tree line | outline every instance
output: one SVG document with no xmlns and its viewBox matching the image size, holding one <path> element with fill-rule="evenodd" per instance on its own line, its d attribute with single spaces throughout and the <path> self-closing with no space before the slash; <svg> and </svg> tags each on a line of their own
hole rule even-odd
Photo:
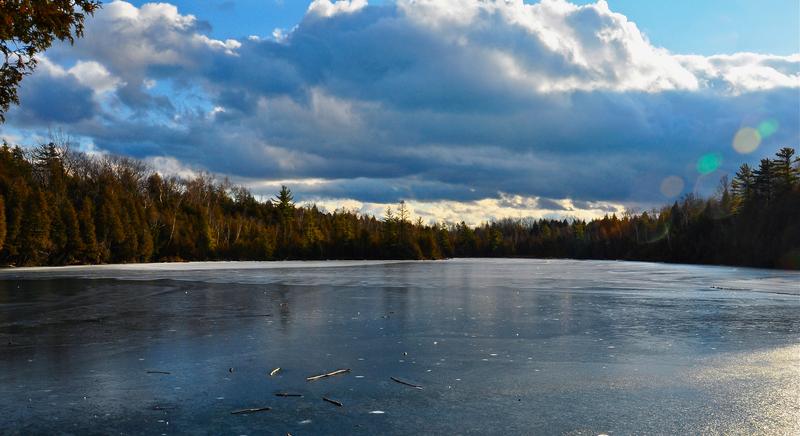
<svg viewBox="0 0 800 436">
<path fill-rule="evenodd" d="M 4 144 L 0 149 L 0 263 L 7 265 L 56 265 L 195 260 L 363 259 L 437 259 L 451 257 L 550 257 L 588 259 L 616 259 L 800 268 L 800 163 L 791 148 L 781 149 L 773 159 L 763 159 L 757 169 L 743 164 L 731 182 L 724 178 L 716 195 L 704 199 L 690 194 L 661 210 L 590 220 L 504 219 L 473 227 L 460 223 L 425 224 L 419 219 L 412 221 L 405 202 L 378 218 L 346 210 L 323 211 L 314 206 L 296 206 L 291 191 L 285 187 L 270 201 L 259 201 L 246 188 L 203 174 L 190 179 L 161 176 L 136 159 L 114 156 L 91 156 L 51 143 L 29 150 Z"/>
<path fill-rule="evenodd" d="M 741 165 L 733 180 L 723 177 L 715 194 L 706 199 L 690 194 L 675 202 L 660 209 L 638 214 L 626 213 L 619 217 L 613 215 L 589 221 L 577 220 L 503 220 L 483 225 L 474 230 L 462 225 L 456 227 L 456 244 L 462 251 L 456 250 L 455 255 L 510 256 L 657 261 L 682 263 L 735 265 L 774 268 L 800 269 L 800 160 L 795 155 L 795 150 L 787 147 L 779 150 L 773 159 L 762 159 L 755 169 L 746 164 Z"/>
</svg>

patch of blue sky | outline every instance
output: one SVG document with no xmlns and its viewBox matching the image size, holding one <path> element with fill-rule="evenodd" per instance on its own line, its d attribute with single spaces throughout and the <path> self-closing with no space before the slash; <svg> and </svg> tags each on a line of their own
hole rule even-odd
<svg viewBox="0 0 800 436">
<path fill-rule="evenodd" d="M 654 45 L 664 47 L 675 53 L 709 55 L 742 52 L 754 52 L 781 55 L 788 55 L 800 52 L 800 3 L 796 0 L 684 0 L 658 1 L 626 0 L 607 0 L 611 10 L 625 15 L 643 31 Z M 578 4 L 596 3 L 588 0 L 572 0 Z"/>
<path fill-rule="evenodd" d="M 630 0 L 607 0 L 611 10 L 624 14 L 638 25 L 655 45 L 664 47 L 675 53 L 711 55 L 720 53 L 753 52 L 786 55 L 800 52 L 800 3 L 796 0 L 689 0 L 654 1 Z M 271 36 L 274 29 L 290 29 L 301 21 L 311 1 L 304 0 L 172 0 L 181 13 L 194 15 L 211 26 L 210 36 L 217 38 L 243 38 L 253 35 L 265 38 Z M 379 5 L 392 2 L 392 0 L 370 0 L 369 5 Z M 578 4 L 596 3 L 594 0 L 572 0 Z M 149 2 L 141 0 L 130 1 L 138 6 Z M 538 3 L 533 0 L 525 3 Z"/>
</svg>

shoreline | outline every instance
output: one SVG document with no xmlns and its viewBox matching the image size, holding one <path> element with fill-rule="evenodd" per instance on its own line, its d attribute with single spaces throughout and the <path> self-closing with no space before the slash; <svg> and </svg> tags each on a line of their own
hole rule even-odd
<svg viewBox="0 0 800 436">
<path fill-rule="evenodd" d="M 169 270 L 171 266 L 188 265 L 215 265 L 238 264 L 240 270 L 242 265 L 254 264 L 243 269 L 257 269 L 317 267 L 329 267 L 350 265 L 333 265 L 329 263 L 351 263 L 355 266 L 364 265 L 398 263 L 433 262 L 467 260 L 528 260 L 551 261 L 601 262 L 615 263 L 619 262 L 664 265 L 672 265 L 706 267 L 726 267 L 736 269 L 747 269 L 767 271 L 794 272 L 800 273 L 800 269 L 714 263 L 687 263 L 662 260 L 610 259 L 594 259 L 559 257 L 544 257 L 509 256 L 505 257 L 455 257 L 436 259 L 297 259 L 271 260 L 201 260 L 179 261 L 143 262 L 58 265 L 16 266 L 12 265 L 0 266 L 0 276 L 7 272 L 48 271 L 78 270 L 85 269 L 134 269 L 145 267 L 155 270 L 162 269 Z"/>
<path fill-rule="evenodd" d="M 518 256 L 514 257 L 458 257 L 439 259 L 340 259 L 306 260 L 294 259 L 288 260 L 227 260 L 181 261 L 95 264 L 24 266 L 0 266 L 0 280 L 6 274 L 37 272 L 116 270 L 182 271 L 203 270 L 215 269 L 219 270 L 250 269 L 314 268 L 326 268 L 379 265 L 406 263 L 430 263 L 479 260 L 536 261 L 546 262 L 552 261 L 647 264 L 662 266 L 707 267 L 739 269 L 796 273 L 800 276 L 800 270 L 792 269 L 737 265 L 701 263 L 685 263 L 664 261 L 642 260 L 608 259 L 546 258 Z"/>
</svg>

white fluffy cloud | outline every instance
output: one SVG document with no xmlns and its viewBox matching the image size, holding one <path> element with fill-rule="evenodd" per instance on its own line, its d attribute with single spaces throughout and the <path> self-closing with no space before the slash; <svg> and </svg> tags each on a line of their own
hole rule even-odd
<svg viewBox="0 0 800 436">
<path fill-rule="evenodd" d="M 721 84 L 729 92 L 735 94 L 752 91 L 769 90 L 775 88 L 800 88 L 800 54 L 787 56 L 779 56 L 750 53 L 739 53 L 731 55 L 718 55 L 706 57 L 697 55 L 675 56 L 678 61 L 688 69 L 707 87 L 713 87 Z"/>
<path fill-rule="evenodd" d="M 697 78 L 665 50 L 651 45 L 635 24 L 622 15 L 611 11 L 604 0 L 582 7 L 562 0 L 547 0 L 534 4 L 526 4 L 521 1 L 474 1 L 400 0 L 399 7 L 411 22 L 423 27 L 437 29 L 444 38 L 478 51 L 477 55 L 508 81 L 519 82 L 519 86 L 543 92 L 607 89 L 622 91 L 637 90 L 653 92 L 676 89 L 698 89 Z M 504 36 L 512 36 L 516 41 L 509 42 Z"/>
<path fill-rule="evenodd" d="M 85 38 L 72 47 L 56 47 L 23 87 L 23 106 L 9 115 L 9 125 L 27 129 L 45 129 L 56 123 L 107 151 L 151 158 L 167 167 L 201 168 L 246 180 L 258 189 L 258 180 L 295 180 L 301 197 L 383 205 L 402 199 L 414 200 L 427 214 L 450 217 L 448 209 L 471 216 L 503 214 L 600 214 L 633 204 L 655 204 L 665 200 L 659 188 L 665 177 L 679 177 L 689 189 L 698 185 L 697 158 L 713 152 L 723 157 L 722 171 L 731 170 L 743 159 L 756 159 L 779 146 L 800 143 L 800 54 L 785 56 L 745 53 L 704 56 L 675 54 L 653 45 L 630 19 L 611 10 L 605 1 L 579 6 L 563 0 L 545 0 L 531 5 L 519 0 L 404 0 L 372 7 L 364 0 L 313 0 L 302 23 L 271 38 L 211 39 L 203 22 L 164 2 L 136 7 L 120 0 L 107 4 L 88 25 Z M 729 143 L 742 126 L 755 127 L 766 119 L 779 127 L 753 156 L 738 156 Z M 46 86 L 67 89 L 74 98 L 100 102 L 81 111 L 66 105 L 54 105 Z"/>
<path fill-rule="evenodd" d="M 338 0 L 334 1 L 326 0 L 313 0 L 308 7 L 308 15 L 327 18 L 344 13 L 346 14 L 355 12 L 367 6 L 367 0 Z"/>
<path fill-rule="evenodd" d="M 412 200 L 405 203 L 412 221 L 420 218 L 426 223 L 458 223 L 462 221 L 471 226 L 502 219 L 548 218 L 557 219 L 573 218 L 589 220 L 596 217 L 615 213 L 621 216 L 628 209 L 625 205 L 599 202 L 576 206 L 569 198 L 557 201 L 534 197 L 510 196 L 501 193 L 499 197 L 468 201 L 453 201 L 449 200 L 427 201 Z M 399 204 L 395 203 L 364 202 L 350 199 L 326 199 L 322 198 L 305 202 L 329 211 L 344 209 L 366 215 L 381 217 L 390 209 L 396 212 Z"/>
<path fill-rule="evenodd" d="M 122 83 L 120 79 L 114 76 L 101 64 L 95 61 L 79 61 L 68 71 L 82 84 L 93 89 L 96 93 L 101 94 L 114 90 Z"/>
</svg>

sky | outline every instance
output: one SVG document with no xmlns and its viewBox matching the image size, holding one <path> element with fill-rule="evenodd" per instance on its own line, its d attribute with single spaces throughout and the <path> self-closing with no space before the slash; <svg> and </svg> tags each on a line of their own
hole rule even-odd
<svg viewBox="0 0 800 436">
<path fill-rule="evenodd" d="M 793 0 L 674 0 L 668 1 L 608 0 L 611 10 L 623 14 L 636 23 L 654 44 L 678 53 L 711 55 L 720 53 L 753 52 L 786 55 L 800 52 L 800 36 L 798 32 L 800 17 L 800 2 Z M 269 36 L 274 29 L 290 29 L 300 22 L 308 9 L 309 1 L 303 0 L 183 0 L 171 2 L 184 14 L 192 14 L 211 25 L 209 36 L 225 39 L 256 35 Z M 583 5 L 595 3 L 589 0 L 573 1 L 573 3 Z M 369 5 L 382 5 L 388 2 L 372 0 Z M 132 1 L 133 5 L 140 6 L 148 1 Z"/>
<path fill-rule="evenodd" d="M 478 223 L 504 217 L 590 218 L 629 210 L 644 211 L 691 193 L 713 193 L 721 176 L 733 174 L 742 162 L 754 164 L 783 146 L 800 147 L 800 11 L 797 1 L 761 0 L 643 2 L 634 0 L 524 2 L 517 0 L 313 0 L 195 0 L 170 3 L 109 2 L 87 24 L 85 37 L 72 46 L 59 43 L 45 53 L 36 72 L 24 80 L 20 90 L 21 105 L 10 110 L 0 137 L 26 146 L 46 141 L 52 131 L 62 131 L 87 152 L 122 154 L 143 159 L 160 172 L 188 176 L 204 171 L 244 184 L 266 200 L 285 183 L 295 192 L 295 199 L 333 209 L 340 207 L 380 215 L 386 206 L 404 200 L 424 220 Z"/>
</svg>

